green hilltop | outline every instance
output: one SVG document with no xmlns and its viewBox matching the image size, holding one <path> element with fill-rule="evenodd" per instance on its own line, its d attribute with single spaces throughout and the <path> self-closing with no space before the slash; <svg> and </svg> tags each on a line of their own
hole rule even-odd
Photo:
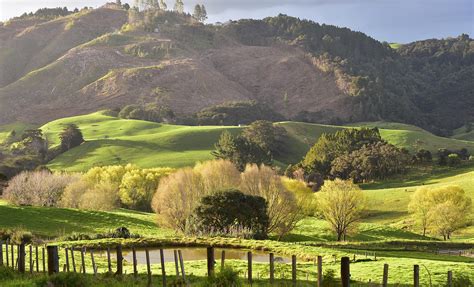
<svg viewBox="0 0 474 287">
<path fill-rule="evenodd" d="M 244 127 L 228 126 L 183 126 L 163 124 L 134 120 L 127 120 L 105 115 L 101 112 L 56 120 L 41 127 L 50 144 L 54 146 L 59 144 L 59 133 L 66 124 L 76 124 L 83 132 L 86 142 L 80 146 L 69 151 L 59 156 L 49 163 L 49 167 L 54 170 L 83 171 L 98 165 L 112 165 L 132 163 L 142 167 L 173 167 L 192 166 L 196 162 L 212 159 L 211 152 L 221 133 L 226 130 L 235 134 L 240 132 Z M 474 152 L 474 142 L 453 139 L 436 136 L 422 129 L 413 126 L 391 123 L 378 122 L 374 123 L 362 123 L 355 126 L 379 127 L 382 137 L 394 145 L 408 149 L 412 151 L 423 148 L 435 152 L 440 148 L 457 149 L 466 148 Z M 316 141 L 322 133 L 332 133 L 346 127 L 295 122 L 281 122 L 276 124 L 284 127 L 288 134 L 285 145 L 287 150 L 283 155 L 275 159 L 277 164 L 282 167 L 299 161 Z"/>
</svg>

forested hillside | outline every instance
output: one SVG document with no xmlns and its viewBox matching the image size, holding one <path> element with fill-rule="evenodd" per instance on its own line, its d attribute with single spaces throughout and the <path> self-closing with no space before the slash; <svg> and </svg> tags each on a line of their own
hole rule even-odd
<svg viewBox="0 0 474 287">
<path fill-rule="evenodd" d="M 85 9 L 76 12 L 60 13 L 55 17 L 40 17 L 33 15 L 25 15 L 0 25 L 0 124 L 19 122 L 41 124 L 61 117 L 78 115 L 106 108 L 120 108 L 133 103 L 158 103 L 169 108 L 179 117 L 188 117 L 206 108 L 232 101 L 255 101 L 289 120 L 336 124 L 365 121 L 391 121 L 415 124 L 440 135 L 447 135 L 474 119 L 474 41 L 466 34 L 453 39 L 429 40 L 402 45 L 396 50 L 360 32 L 282 15 L 261 20 L 244 20 L 206 26 L 187 14 L 160 10 L 144 12 L 120 7 L 108 6 L 97 9 Z"/>
</svg>

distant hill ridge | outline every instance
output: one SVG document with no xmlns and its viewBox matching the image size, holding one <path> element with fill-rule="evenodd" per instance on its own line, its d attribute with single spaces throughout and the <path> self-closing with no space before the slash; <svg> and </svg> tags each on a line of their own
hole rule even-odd
<svg viewBox="0 0 474 287">
<path fill-rule="evenodd" d="M 393 121 L 417 125 L 436 133 L 445 135 L 474 119 L 474 42 L 467 34 L 451 39 L 421 41 L 402 45 L 395 50 L 387 43 L 378 42 L 362 33 L 282 15 L 261 20 L 241 20 L 219 25 L 203 25 L 187 16 L 172 12 L 158 11 L 153 15 L 151 24 L 143 22 L 144 14 L 128 12 L 124 9 L 104 7 L 47 20 L 28 17 L 13 20 L 0 25 L 0 124 L 19 122 L 41 124 L 58 118 L 77 115 L 139 102 L 159 102 L 169 106 L 178 114 L 195 113 L 206 107 L 231 101 L 255 100 L 268 106 L 289 120 L 336 124 L 366 121 Z"/>
</svg>

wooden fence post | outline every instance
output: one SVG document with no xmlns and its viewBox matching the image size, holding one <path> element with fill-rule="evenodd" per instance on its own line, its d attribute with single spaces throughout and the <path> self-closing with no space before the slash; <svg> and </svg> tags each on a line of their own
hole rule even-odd
<svg viewBox="0 0 474 287">
<path fill-rule="evenodd" d="M 147 270 L 148 281 L 148 285 L 151 286 L 152 280 L 152 276 L 150 262 L 149 250 L 147 249 L 145 249 L 146 258 Z"/>
<path fill-rule="evenodd" d="M 81 261 L 82 273 L 85 274 L 86 274 L 85 258 L 85 247 L 82 247 L 81 250 Z"/>
<path fill-rule="evenodd" d="M 9 251 L 8 253 L 9 247 L 8 249 L 9 243 L 9 239 L 7 239 L 5 245 L 6 261 L 6 265 L 8 268 L 9 264 Z"/>
<path fill-rule="evenodd" d="M 348 257 L 342 257 L 341 260 L 341 273 L 342 287 L 349 287 L 350 285 L 350 258 Z"/>
<path fill-rule="evenodd" d="M 92 249 L 90 250 L 91 258 L 92 265 L 94 276 L 98 275 L 97 274 L 97 270 L 95 262 L 93 250 Z"/>
<path fill-rule="evenodd" d="M 13 243 L 9 246 L 11 246 L 11 261 L 12 269 L 15 269 L 16 267 L 16 266 L 14 258 L 14 246 L 15 246 Z"/>
<path fill-rule="evenodd" d="M 46 273 L 46 260 L 45 249 L 43 245 L 42 250 L 42 259 L 43 273 Z"/>
<path fill-rule="evenodd" d="M 163 287 L 166 287 L 166 277 L 165 262 L 164 253 L 163 249 L 160 249 L 160 257 L 162 273 L 162 283 Z"/>
<path fill-rule="evenodd" d="M 117 268 L 116 275 L 123 275 L 123 261 L 122 246 L 120 245 L 119 244 L 116 248 L 116 254 L 117 264 Z"/>
<path fill-rule="evenodd" d="M 38 245 L 35 245 L 35 251 L 36 267 L 36 272 L 39 273 L 39 250 Z"/>
<path fill-rule="evenodd" d="M 249 251 L 247 254 L 248 260 L 248 281 L 251 286 L 253 281 L 252 272 L 252 252 Z"/>
<path fill-rule="evenodd" d="M 388 276 L 389 266 L 388 264 L 384 264 L 383 274 L 383 278 L 382 285 L 383 287 L 387 287 L 388 285 Z"/>
<path fill-rule="evenodd" d="M 207 250 L 207 273 L 208 277 L 212 277 L 214 274 L 214 266 L 215 262 L 214 253 L 214 248 L 212 247 L 208 247 Z"/>
<path fill-rule="evenodd" d="M 453 279 L 452 275 L 452 271 L 448 271 L 447 282 L 447 287 L 451 287 L 453 286 L 452 279 Z"/>
<path fill-rule="evenodd" d="M 108 272 L 111 273 L 112 273 L 111 257 L 110 247 L 108 247 L 107 250 L 107 254 L 108 268 Z"/>
<path fill-rule="evenodd" d="M 65 254 L 66 266 L 66 270 L 69 274 L 70 270 L 69 255 L 69 250 L 66 246 L 65 250 Z"/>
<path fill-rule="evenodd" d="M 59 273 L 59 262 L 58 247 L 56 246 L 47 246 L 48 260 L 48 274 L 51 275 L 56 274 L 54 273 Z"/>
<path fill-rule="evenodd" d="M 295 255 L 293 255 L 292 258 L 292 281 L 294 286 L 296 286 L 297 280 L 297 260 Z"/>
<path fill-rule="evenodd" d="M 25 244 L 21 244 L 17 246 L 18 250 L 18 271 L 21 273 L 25 273 L 25 259 L 26 255 L 25 250 Z"/>
<path fill-rule="evenodd" d="M 74 251 L 74 247 L 71 247 L 70 252 L 71 250 L 71 257 L 74 274 L 75 273 L 77 272 L 75 261 Z"/>
<path fill-rule="evenodd" d="M 136 278 L 138 276 L 137 263 L 136 251 L 135 247 L 132 247 L 132 255 L 133 267 L 134 277 Z"/>
<path fill-rule="evenodd" d="M 273 285 L 274 283 L 274 254 L 272 253 L 269 254 L 270 268 L 270 284 Z"/>
<path fill-rule="evenodd" d="M 225 250 L 222 250 L 221 255 L 221 269 L 224 269 L 225 265 Z"/>
<path fill-rule="evenodd" d="M 317 278 L 317 285 L 318 287 L 322 287 L 323 282 L 323 278 L 322 261 L 322 256 L 318 256 L 317 259 L 317 273 L 318 271 Z"/>
<path fill-rule="evenodd" d="M 3 241 L 0 241 L 0 266 L 3 266 Z"/>
<path fill-rule="evenodd" d="M 176 276 L 179 277 L 179 269 L 178 254 L 177 250 L 173 250 L 174 260 L 175 264 L 175 268 Z"/>
<path fill-rule="evenodd" d="M 184 262 L 181 250 L 178 250 L 179 262 L 180 262 L 181 270 L 182 277 L 184 282 L 186 282 L 186 278 L 185 271 Z"/>
<path fill-rule="evenodd" d="M 419 287 L 419 265 L 414 265 L 414 287 Z"/>
<path fill-rule="evenodd" d="M 30 273 L 33 273 L 33 246 L 31 245 L 29 245 L 29 259 Z"/>
</svg>

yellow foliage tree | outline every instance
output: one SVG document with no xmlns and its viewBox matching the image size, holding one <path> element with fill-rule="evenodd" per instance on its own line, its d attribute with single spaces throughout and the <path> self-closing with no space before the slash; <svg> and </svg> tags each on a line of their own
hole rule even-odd
<svg viewBox="0 0 474 287">
<path fill-rule="evenodd" d="M 438 188 L 428 188 L 426 187 L 418 189 L 414 194 L 409 205 L 409 210 L 417 221 L 422 224 L 424 234 L 429 227 L 433 232 L 443 236 L 444 240 L 450 239 L 453 232 L 465 225 L 472 215 L 472 200 L 466 195 L 464 190 L 458 186 L 447 186 Z"/>
<path fill-rule="evenodd" d="M 337 241 L 345 240 L 348 231 L 355 226 L 360 219 L 365 206 L 366 200 L 365 196 L 359 187 L 350 181 L 345 181 L 338 179 L 334 181 L 327 181 L 318 195 L 318 206 L 323 216 L 337 235 Z"/>
</svg>

